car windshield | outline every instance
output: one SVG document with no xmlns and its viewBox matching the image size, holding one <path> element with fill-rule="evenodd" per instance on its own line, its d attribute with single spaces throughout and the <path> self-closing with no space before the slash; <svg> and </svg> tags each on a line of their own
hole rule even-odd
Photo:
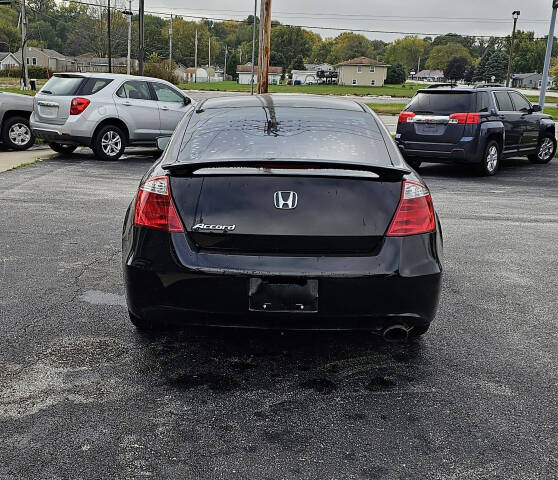
<svg viewBox="0 0 558 480">
<path fill-rule="evenodd" d="M 41 94 L 42 93 L 61 96 L 74 95 L 83 81 L 85 77 L 77 76 L 52 76 L 46 83 L 41 90 Z"/>
<path fill-rule="evenodd" d="M 449 92 L 420 92 L 414 96 L 406 110 L 414 112 L 418 114 L 424 114 L 447 115 L 459 112 L 470 112 L 474 111 L 474 97 L 472 93 L 468 92 L 459 92 L 455 91 Z"/>
<path fill-rule="evenodd" d="M 288 159 L 360 162 L 386 166 L 392 165 L 385 143 L 374 118 L 370 113 L 338 109 L 291 107 L 248 107 L 246 108 L 227 108 L 209 109 L 192 117 L 184 136 L 177 163 L 195 163 L 232 160 Z"/>
</svg>

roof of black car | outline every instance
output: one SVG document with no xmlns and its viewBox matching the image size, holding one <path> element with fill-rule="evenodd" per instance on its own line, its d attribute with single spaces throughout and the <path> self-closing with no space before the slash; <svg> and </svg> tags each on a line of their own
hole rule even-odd
<svg viewBox="0 0 558 480">
<path fill-rule="evenodd" d="M 327 97 L 319 95 L 298 94 L 266 94 L 262 95 L 250 95 L 217 97 L 208 99 L 197 107 L 203 110 L 225 108 L 236 108 L 259 107 L 271 108 L 275 107 L 306 108 L 318 108 L 357 111 L 364 111 L 363 107 L 356 101 Z"/>
<path fill-rule="evenodd" d="M 424 93 L 448 92 L 457 93 L 470 93 L 487 91 L 510 90 L 514 90 L 510 88 L 502 86 L 489 86 L 467 87 L 457 87 L 441 86 L 439 87 L 435 87 L 425 88 L 417 90 L 417 92 Z"/>
</svg>

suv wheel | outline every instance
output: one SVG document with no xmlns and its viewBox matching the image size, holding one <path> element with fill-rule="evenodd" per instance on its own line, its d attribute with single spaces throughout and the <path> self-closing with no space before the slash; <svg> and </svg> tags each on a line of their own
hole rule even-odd
<svg viewBox="0 0 558 480">
<path fill-rule="evenodd" d="M 31 147 L 34 143 L 35 138 L 29 126 L 29 121 L 24 117 L 12 117 L 5 121 L 2 130 L 2 140 L 7 147 L 16 150 L 25 150 Z"/>
<path fill-rule="evenodd" d="M 535 154 L 529 155 L 528 158 L 532 163 L 539 164 L 545 164 L 549 162 L 554 156 L 556 152 L 557 144 L 556 140 L 553 136 L 549 135 L 545 135 L 540 141 Z"/>
<path fill-rule="evenodd" d="M 97 158 L 107 161 L 108 160 L 117 160 L 123 154 L 125 147 L 125 135 L 119 127 L 112 125 L 107 125 L 100 129 L 93 140 L 92 148 Z"/>
<path fill-rule="evenodd" d="M 494 140 L 490 140 L 487 144 L 480 164 L 478 167 L 478 173 L 483 176 L 490 176 L 495 175 L 499 167 L 500 161 L 500 149 L 498 143 Z"/>
<path fill-rule="evenodd" d="M 78 145 L 74 145 L 55 143 L 48 143 L 49 147 L 56 152 L 57 152 L 64 155 L 68 155 L 72 153 L 76 150 L 77 146 Z"/>
</svg>

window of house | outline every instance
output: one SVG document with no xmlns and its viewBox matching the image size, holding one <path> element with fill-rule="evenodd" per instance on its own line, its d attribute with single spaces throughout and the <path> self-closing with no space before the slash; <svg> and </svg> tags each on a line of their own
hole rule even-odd
<svg viewBox="0 0 558 480">
<path fill-rule="evenodd" d="M 376 84 L 376 82 L 373 78 L 371 81 L 371 86 L 375 86 Z"/>
<path fill-rule="evenodd" d="M 357 73 L 361 73 L 362 71 L 362 66 L 357 66 Z"/>
<path fill-rule="evenodd" d="M 352 79 L 352 85 L 357 85 L 357 80 L 356 79 Z"/>
<path fill-rule="evenodd" d="M 375 71 L 375 66 L 370 66 L 370 73 L 374 73 Z"/>
<path fill-rule="evenodd" d="M 30 58 L 28 57 L 26 57 L 26 62 L 28 66 L 30 63 Z"/>
<path fill-rule="evenodd" d="M 32 59 L 32 65 L 37 65 L 37 59 L 38 58 L 34 57 Z"/>
</svg>

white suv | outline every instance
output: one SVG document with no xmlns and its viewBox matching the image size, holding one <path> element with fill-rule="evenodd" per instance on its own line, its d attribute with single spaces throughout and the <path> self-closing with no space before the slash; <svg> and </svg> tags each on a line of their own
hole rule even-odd
<svg viewBox="0 0 558 480">
<path fill-rule="evenodd" d="M 61 73 L 53 76 L 36 95 L 30 125 L 35 136 L 45 140 L 53 150 L 62 153 L 71 153 L 78 145 L 90 146 L 98 158 L 105 160 L 115 160 L 121 156 L 126 146 L 137 145 L 155 145 L 157 137 L 170 135 L 184 115 L 192 109 L 192 100 L 170 83 L 156 78 L 116 74 L 90 73 Z"/>
</svg>

